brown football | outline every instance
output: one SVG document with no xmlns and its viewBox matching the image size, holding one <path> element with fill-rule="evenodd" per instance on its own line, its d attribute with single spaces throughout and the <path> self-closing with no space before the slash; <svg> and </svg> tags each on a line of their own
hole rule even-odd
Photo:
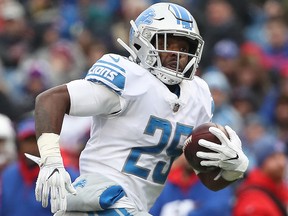
<svg viewBox="0 0 288 216">
<path fill-rule="evenodd" d="M 210 122 L 209 123 L 205 123 L 193 129 L 192 133 L 187 137 L 183 150 L 185 156 L 190 165 L 195 169 L 203 173 L 204 172 L 209 172 L 216 169 L 220 169 L 220 168 L 213 166 L 203 166 L 199 163 L 205 159 L 199 158 L 195 155 L 198 151 L 207 152 L 215 152 L 199 145 L 198 142 L 200 139 L 204 139 L 218 144 L 222 144 L 221 143 L 217 137 L 209 131 L 209 128 L 213 126 L 218 128 L 222 130 L 227 137 L 229 135 L 228 134 L 224 127 L 219 124 L 218 124 Z"/>
</svg>

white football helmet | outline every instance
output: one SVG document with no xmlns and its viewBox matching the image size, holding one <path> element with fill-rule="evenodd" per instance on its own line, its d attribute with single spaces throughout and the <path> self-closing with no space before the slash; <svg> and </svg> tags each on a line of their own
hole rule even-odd
<svg viewBox="0 0 288 216">
<path fill-rule="evenodd" d="M 195 73 L 202 54 L 204 42 L 200 36 L 197 24 L 190 12 L 181 6 L 171 3 L 158 3 L 151 6 L 139 15 L 135 22 L 131 21 L 131 28 L 129 38 L 129 47 L 123 45 L 123 41 L 118 40 L 130 53 L 135 62 L 147 69 L 165 84 L 172 85 L 180 83 L 184 79 L 193 79 Z M 183 37 L 189 42 L 189 52 L 187 53 L 169 50 L 167 48 L 167 40 L 168 36 Z M 159 53 L 174 53 L 177 57 L 177 65 L 175 70 L 170 68 L 164 67 L 161 62 Z M 180 55 L 188 55 L 189 61 L 184 69 L 180 69 L 179 64 Z M 164 48 L 160 48 L 158 45 L 158 40 L 161 36 L 164 40 Z"/>
</svg>

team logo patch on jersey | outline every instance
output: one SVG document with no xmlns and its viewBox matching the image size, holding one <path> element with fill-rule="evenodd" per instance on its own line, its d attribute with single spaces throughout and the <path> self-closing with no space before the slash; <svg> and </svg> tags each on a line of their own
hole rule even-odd
<svg viewBox="0 0 288 216">
<path fill-rule="evenodd" d="M 92 66 L 85 78 L 87 80 L 101 82 L 108 86 L 109 87 L 117 91 L 120 91 L 124 89 L 125 83 L 125 78 L 126 80 L 125 73 L 126 73 L 124 69 L 118 65 L 107 61 L 101 60 L 99 60 Z M 117 58 L 113 57 L 114 62 L 115 61 L 119 61 Z"/>
<path fill-rule="evenodd" d="M 73 184 L 74 187 L 76 188 L 80 187 L 83 188 L 86 184 L 87 183 L 86 179 L 81 179 L 81 180 Z"/>
</svg>

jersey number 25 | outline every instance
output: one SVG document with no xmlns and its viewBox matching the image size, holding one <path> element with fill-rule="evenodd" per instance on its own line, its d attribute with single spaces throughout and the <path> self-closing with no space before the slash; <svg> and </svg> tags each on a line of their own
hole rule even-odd
<svg viewBox="0 0 288 216">
<path fill-rule="evenodd" d="M 166 119 L 162 119 L 154 116 L 151 116 L 145 129 L 144 134 L 154 136 L 156 130 L 161 130 L 162 134 L 159 141 L 157 145 L 153 146 L 139 147 L 133 147 L 129 155 L 123 168 L 123 171 L 127 173 L 132 174 L 144 179 L 147 179 L 152 169 L 150 169 L 137 165 L 137 163 L 142 154 L 146 154 L 155 155 L 159 154 L 167 147 L 165 151 L 167 155 L 170 159 L 167 161 L 160 161 L 156 164 L 152 174 L 152 178 L 154 183 L 164 184 L 172 164 L 176 157 L 182 154 L 182 149 L 178 147 L 180 140 L 181 136 L 188 136 L 192 131 L 193 127 L 177 123 L 175 128 L 175 132 L 173 134 L 173 130 L 171 122 Z M 164 168 L 168 162 L 168 169 L 163 172 Z M 170 140 L 171 134 L 175 135 Z"/>
</svg>

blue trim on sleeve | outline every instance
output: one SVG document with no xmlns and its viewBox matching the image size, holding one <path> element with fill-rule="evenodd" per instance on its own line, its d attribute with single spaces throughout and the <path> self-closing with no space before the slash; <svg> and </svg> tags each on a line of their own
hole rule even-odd
<svg viewBox="0 0 288 216">
<path fill-rule="evenodd" d="M 215 110 L 215 104 L 213 99 L 211 96 L 211 112 L 212 116 Z"/>
</svg>

